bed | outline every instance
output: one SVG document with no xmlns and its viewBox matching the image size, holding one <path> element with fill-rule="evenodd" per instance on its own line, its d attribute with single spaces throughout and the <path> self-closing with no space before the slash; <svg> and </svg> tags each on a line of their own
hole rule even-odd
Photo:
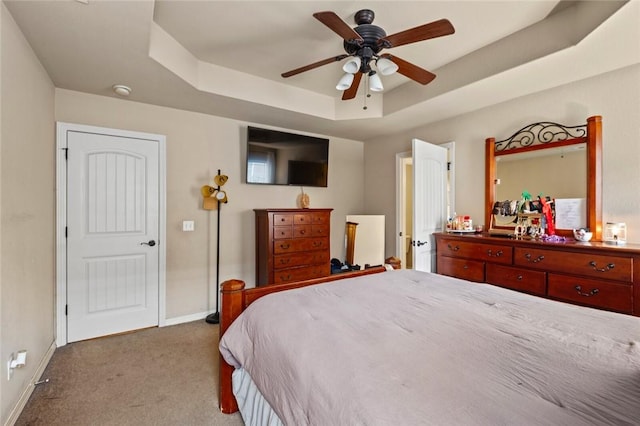
<svg viewBox="0 0 640 426">
<path fill-rule="evenodd" d="M 235 280 L 223 283 L 221 358 L 221 411 L 234 412 L 238 401 L 246 424 L 330 425 L 337 424 L 426 424 L 629 425 L 640 424 L 640 318 L 566 304 L 497 287 L 424 272 L 409 270 L 393 270 L 313 285 L 309 282 L 300 288 L 268 294 L 269 288 L 242 290 L 243 283 Z"/>
</svg>

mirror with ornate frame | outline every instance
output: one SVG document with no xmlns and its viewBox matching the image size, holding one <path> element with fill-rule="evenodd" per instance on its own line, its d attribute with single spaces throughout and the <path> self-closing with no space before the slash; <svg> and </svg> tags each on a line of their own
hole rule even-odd
<svg viewBox="0 0 640 426">
<path fill-rule="evenodd" d="M 600 240 L 602 235 L 601 208 L 601 150 L 602 116 L 593 116 L 588 118 L 586 124 L 574 126 L 567 126 L 550 122 L 544 122 L 534 123 L 524 127 L 505 139 L 498 141 L 493 138 L 486 138 L 485 154 L 485 199 L 486 203 L 485 216 L 485 222 L 489 227 L 489 232 L 500 232 L 508 235 L 515 228 L 515 224 L 500 224 L 499 216 L 493 214 L 494 206 L 497 201 L 503 201 L 498 195 L 498 159 L 514 158 L 506 156 L 523 156 L 544 155 L 549 152 L 561 150 L 568 152 L 576 150 L 587 151 L 583 158 L 586 163 L 586 175 L 583 183 L 585 191 L 577 191 L 580 198 L 584 196 L 586 203 L 586 225 L 593 233 L 593 240 Z M 548 167 L 545 171 L 545 180 L 561 179 L 553 176 L 553 167 Z M 556 234 L 563 236 L 572 236 L 572 229 L 556 229 Z"/>
</svg>

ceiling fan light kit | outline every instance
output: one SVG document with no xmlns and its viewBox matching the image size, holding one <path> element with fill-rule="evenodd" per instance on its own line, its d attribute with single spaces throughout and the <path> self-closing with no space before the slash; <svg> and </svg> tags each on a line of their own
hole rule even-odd
<svg viewBox="0 0 640 426">
<path fill-rule="evenodd" d="M 352 85 L 354 78 L 354 73 L 350 73 L 346 72 L 341 78 L 338 83 L 336 87 L 337 90 L 343 91 L 348 89 Z"/>
<path fill-rule="evenodd" d="M 375 71 L 371 71 L 369 74 L 369 89 L 373 92 L 379 92 L 384 90 L 384 88 L 381 80 L 377 73 Z"/>
<path fill-rule="evenodd" d="M 397 72 L 399 68 L 397 64 L 390 60 L 384 57 L 379 57 L 376 62 L 376 66 L 378 70 L 383 76 L 387 76 Z"/>
<path fill-rule="evenodd" d="M 356 56 L 348 60 L 343 66 L 343 70 L 347 73 L 354 74 L 360 70 L 362 61 L 360 57 Z"/>
<path fill-rule="evenodd" d="M 389 54 L 379 55 L 381 50 L 452 34 L 456 31 L 453 26 L 447 19 L 443 19 L 389 35 L 381 28 L 372 24 L 375 16 L 374 11 L 367 9 L 356 12 L 354 19 L 357 26 L 352 28 L 332 11 L 316 12 L 313 16 L 343 39 L 343 47 L 346 53 L 323 60 L 283 73 L 282 77 L 287 78 L 346 58 L 350 58 L 343 66 L 343 70 L 347 73 L 339 81 L 336 88 L 343 91 L 342 100 L 346 100 L 355 98 L 362 75 L 368 75 L 369 91 L 379 92 L 384 89 L 378 72 L 384 76 L 390 75 L 397 72 L 423 85 L 427 84 L 435 78 L 434 74 L 400 58 Z M 372 69 L 372 61 L 376 65 L 377 72 Z"/>
</svg>

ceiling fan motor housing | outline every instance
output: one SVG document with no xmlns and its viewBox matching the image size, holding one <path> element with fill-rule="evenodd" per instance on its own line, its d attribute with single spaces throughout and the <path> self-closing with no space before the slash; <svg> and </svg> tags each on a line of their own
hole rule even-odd
<svg viewBox="0 0 640 426">
<path fill-rule="evenodd" d="M 364 41 L 359 43 L 356 41 L 343 41 L 344 48 L 347 53 L 352 56 L 358 56 L 362 59 L 361 71 L 366 72 L 370 71 L 369 62 L 384 46 L 378 44 L 379 39 L 386 37 L 386 32 L 381 28 L 372 24 L 361 24 L 353 29 L 361 36 Z"/>
</svg>

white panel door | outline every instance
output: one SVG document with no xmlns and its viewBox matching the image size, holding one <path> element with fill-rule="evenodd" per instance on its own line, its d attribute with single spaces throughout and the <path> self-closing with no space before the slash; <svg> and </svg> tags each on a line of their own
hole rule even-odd
<svg viewBox="0 0 640 426">
<path fill-rule="evenodd" d="M 446 215 L 447 177 L 447 149 L 416 139 L 412 139 L 413 183 L 413 268 L 417 270 L 435 272 L 436 263 L 435 259 L 436 253 L 435 240 L 432 233 L 443 231 Z"/>
<path fill-rule="evenodd" d="M 116 333 L 158 325 L 159 297 L 159 252 L 158 248 L 159 214 L 159 150 L 157 141 L 70 130 L 67 134 L 68 161 L 67 166 L 67 341 L 71 342 Z"/>
</svg>

